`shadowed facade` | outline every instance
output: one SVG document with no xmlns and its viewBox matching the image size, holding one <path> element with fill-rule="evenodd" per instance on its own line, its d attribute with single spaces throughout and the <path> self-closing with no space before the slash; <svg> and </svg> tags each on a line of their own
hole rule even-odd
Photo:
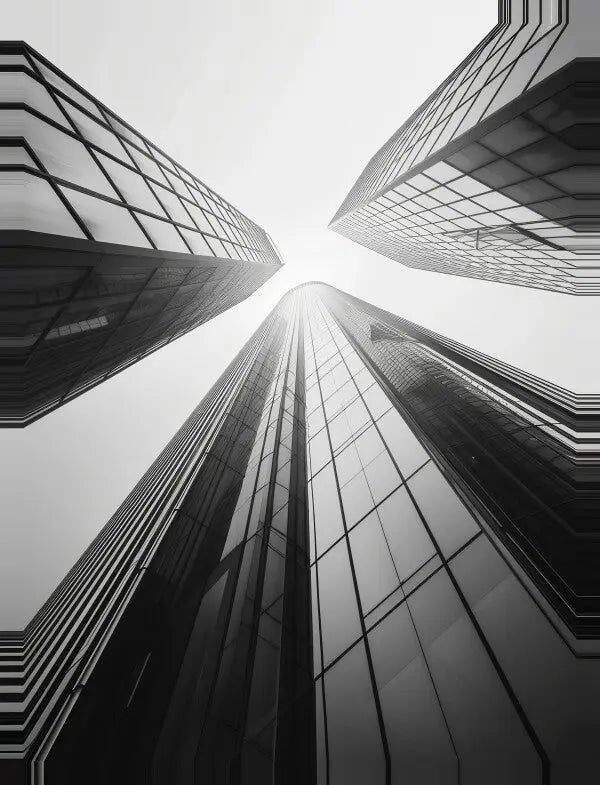
<svg viewBox="0 0 600 785">
<path fill-rule="evenodd" d="M 0 647 L 2 711 L 0 772 L 3 783 L 256 783 L 417 783 L 568 784 L 583 780 L 598 766 L 599 634 L 599 397 L 569 392 L 323 284 L 307 284 L 287 293 L 25 630 L 3 635 Z"/>
<path fill-rule="evenodd" d="M 0 426 L 24 426 L 248 297 L 277 271 L 282 262 L 267 233 L 24 43 L 0 43 Z"/>
</svg>

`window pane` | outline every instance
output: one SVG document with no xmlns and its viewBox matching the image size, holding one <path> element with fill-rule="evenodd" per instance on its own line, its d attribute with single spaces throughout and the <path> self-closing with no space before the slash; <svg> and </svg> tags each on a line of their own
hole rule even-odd
<svg viewBox="0 0 600 785">
<path fill-rule="evenodd" d="M 373 385 L 364 395 L 365 402 L 370 411 L 372 416 L 375 420 L 386 411 L 391 408 L 391 402 L 383 390 L 377 385 Z"/>
<path fill-rule="evenodd" d="M 535 704 L 542 709 L 537 717 L 536 725 L 542 738 L 560 738 L 566 727 L 586 728 L 589 739 L 598 732 L 597 702 L 589 696 L 589 681 L 575 675 L 582 662 L 573 656 L 529 594 L 485 536 L 481 536 L 452 561 L 452 570 L 480 622 L 512 685 L 524 703 L 525 711 L 530 712 Z M 544 663 L 535 672 L 535 680 L 532 679 L 532 663 Z M 583 772 L 590 762 L 584 758 L 577 770 Z"/>
<path fill-rule="evenodd" d="M 316 474 L 324 465 L 330 461 L 331 456 L 326 428 L 319 433 L 309 442 L 309 449 L 311 473 Z"/>
<path fill-rule="evenodd" d="M 399 581 L 390 554 L 376 510 L 353 529 L 349 537 L 363 611 L 365 614 L 381 601 L 399 585 Z"/>
<path fill-rule="evenodd" d="M 0 94 L 4 103 L 24 103 L 61 125 L 69 127 L 67 121 L 49 93 L 45 86 L 23 72 L 0 72 Z"/>
<path fill-rule="evenodd" d="M 151 177 L 163 184 L 168 184 L 155 161 L 132 145 L 131 146 L 126 140 L 124 143 L 127 150 L 143 174 Z"/>
<path fill-rule="evenodd" d="M 361 400 L 355 400 L 345 411 L 348 422 L 353 433 L 357 433 L 370 419 L 368 412 L 364 404 Z"/>
<path fill-rule="evenodd" d="M 318 474 L 312 482 L 312 487 L 314 499 L 314 514 L 316 533 L 317 555 L 319 555 L 342 535 L 343 529 L 338 493 L 332 466 L 330 464 Z"/>
<path fill-rule="evenodd" d="M 448 557 L 453 553 L 471 537 L 481 530 L 472 516 L 436 466 L 431 462 L 411 478 L 408 484 L 444 555 Z"/>
<path fill-rule="evenodd" d="M 26 116 L 25 127 L 23 134 L 50 173 L 65 180 L 101 194 L 116 198 L 116 194 L 82 143 L 33 116 Z"/>
<path fill-rule="evenodd" d="M 382 453 L 367 466 L 365 468 L 365 473 L 374 502 L 378 503 L 395 489 L 401 483 L 401 479 L 387 452 Z"/>
<path fill-rule="evenodd" d="M 368 512 L 373 508 L 374 504 L 364 473 L 360 472 L 341 489 L 341 493 L 343 502 L 347 526 L 350 527 L 359 520 Z"/>
<path fill-rule="evenodd" d="M 53 71 L 34 58 L 34 61 L 44 77 L 48 82 L 56 87 L 83 107 L 95 115 L 101 116 L 96 104 L 86 97 L 78 90 L 72 86 Z"/>
<path fill-rule="evenodd" d="M 351 437 L 352 433 L 348 421 L 344 412 L 343 412 L 329 423 L 329 430 L 333 449 L 336 451 Z"/>
<path fill-rule="evenodd" d="M 167 211 L 171 219 L 189 226 L 193 226 L 192 220 L 186 212 L 177 196 L 174 193 L 153 183 L 152 187 L 160 202 Z"/>
<path fill-rule="evenodd" d="M 110 131 L 99 123 L 95 121 L 66 101 L 59 99 L 66 111 L 74 121 L 76 126 L 83 137 L 87 140 L 97 145 L 108 152 L 121 159 L 125 160 L 129 160 L 125 151 L 115 134 Z"/>
<path fill-rule="evenodd" d="M 203 211 L 198 207 L 192 204 L 188 205 L 188 209 L 191 214 L 194 221 L 197 226 L 201 231 L 206 232 L 212 235 L 214 231 L 213 227 L 209 224 Z"/>
<path fill-rule="evenodd" d="M 508 782 L 523 785 L 541 782 L 540 762 L 519 718 L 466 614 L 445 571 L 439 571 L 407 600 L 460 757 L 461 777 L 465 782 L 502 784 Z"/>
<path fill-rule="evenodd" d="M 38 169 L 34 161 L 24 147 L 16 146 L 0 146 L 0 164 L 7 165 L 16 165 L 23 164 Z"/>
<path fill-rule="evenodd" d="M 128 211 L 124 208 L 98 198 L 67 188 L 60 187 L 76 211 L 83 220 L 96 240 L 147 248 L 152 247 Z"/>
<path fill-rule="evenodd" d="M 382 434 L 402 474 L 406 477 L 413 473 L 429 459 L 429 455 L 400 415 L 396 410 L 389 410 L 378 422 Z"/>
<path fill-rule="evenodd" d="M 341 487 L 343 486 L 359 472 L 362 472 L 362 465 L 359 458 L 355 443 L 352 443 L 347 447 L 336 457 L 335 461 L 338 478 Z"/>
<path fill-rule="evenodd" d="M 153 193 L 140 175 L 124 166 L 103 155 L 98 153 L 99 160 L 122 195 L 125 202 L 131 206 L 138 207 L 161 217 L 166 216 Z"/>
<path fill-rule="evenodd" d="M 407 606 L 403 604 L 373 629 L 369 638 L 392 764 L 392 784 L 407 783 L 425 785 L 458 781 L 458 762 L 410 617 Z"/>
<path fill-rule="evenodd" d="M 364 466 L 368 464 L 385 450 L 385 446 L 375 427 L 371 426 L 356 439 L 355 444 L 361 460 Z"/>
<path fill-rule="evenodd" d="M 201 233 L 183 228 L 179 228 L 192 250 L 193 254 L 203 256 L 208 256 L 213 257 L 214 255 Z"/>
<path fill-rule="evenodd" d="M 405 488 L 401 487 L 377 508 L 396 568 L 401 580 L 405 580 L 436 552 L 434 546 Z"/>
<path fill-rule="evenodd" d="M 344 538 L 317 562 L 317 570 L 319 585 L 319 598 L 322 628 L 324 665 L 325 667 L 361 635 L 361 629 L 353 582 L 350 567 L 346 542 Z"/>
<path fill-rule="evenodd" d="M 158 248 L 162 250 L 166 250 L 189 253 L 187 248 L 174 226 L 169 222 L 157 219 L 140 213 L 136 213 L 140 221 Z"/>
<path fill-rule="evenodd" d="M 326 710 L 330 769 L 330 785 L 385 785 L 385 766 L 380 732 L 364 646 L 361 642 L 328 672 L 325 677 Z"/>
<path fill-rule="evenodd" d="M 0 230 L 25 230 L 43 232 L 81 238 L 85 236 L 77 224 L 50 185 L 46 180 L 24 172 L 0 172 Z"/>
</svg>

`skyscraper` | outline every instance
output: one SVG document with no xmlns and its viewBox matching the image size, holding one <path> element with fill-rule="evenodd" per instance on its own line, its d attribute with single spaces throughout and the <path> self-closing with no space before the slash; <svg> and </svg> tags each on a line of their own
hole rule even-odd
<svg viewBox="0 0 600 785">
<path fill-rule="evenodd" d="M 322 284 L 307 284 L 286 294 L 23 633 L 6 633 L 1 641 L 3 721 L 0 736 L 0 778 L 3 783 L 289 783 L 534 784 L 572 785 L 600 764 L 598 748 L 600 682 L 599 641 L 600 397 L 573 394 Z"/>
<path fill-rule="evenodd" d="M 499 0 L 499 23 L 371 159 L 329 225 L 333 230 L 406 266 L 572 294 L 600 294 L 600 182 L 598 129 L 600 125 L 600 46 L 596 32 L 600 23 L 600 5 L 586 0 Z"/>
<path fill-rule="evenodd" d="M 25 43 L 0 43 L 0 425 L 24 425 L 66 402 L 249 296 L 280 268 L 281 260 L 266 232 L 158 148 Z"/>
</svg>

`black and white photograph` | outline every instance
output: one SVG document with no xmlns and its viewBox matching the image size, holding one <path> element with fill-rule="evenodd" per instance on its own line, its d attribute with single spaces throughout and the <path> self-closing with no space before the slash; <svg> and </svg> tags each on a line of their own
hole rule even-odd
<svg viewBox="0 0 600 785">
<path fill-rule="evenodd" d="M 21 0 L 3 5 L 0 41 L 0 785 L 592 785 L 600 774 L 600 0 Z"/>
</svg>

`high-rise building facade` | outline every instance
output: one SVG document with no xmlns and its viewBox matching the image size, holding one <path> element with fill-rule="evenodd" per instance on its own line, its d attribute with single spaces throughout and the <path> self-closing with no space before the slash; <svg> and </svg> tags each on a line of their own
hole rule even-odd
<svg viewBox="0 0 600 785">
<path fill-rule="evenodd" d="M 500 0 L 498 24 L 372 158 L 330 223 L 331 229 L 406 266 L 572 294 L 600 294 L 600 46 L 596 32 L 600 24 L 600 5 L 588 0 Z"/>
<path fill-rule="evenodd" d="M 22 634 L 6 632 L 0 641 L 2 724 L 0 732 L 0 781 L 9 785 L 91 783 L 387 785 L 391 783 L 485 785 L 573 785 L 599 769 L 600 601 L 600 397 L 573 394 L 322 284 L 308 284 L 287 293 Z"/>
<path fill-rule="evenodd" d="M 52 410 L 249 296 L 280 268 L 281 259 L 265 231 L 149 141 L 25 43 L 0 43 L 0 425 L 24 425 Z"/>
</svg>

